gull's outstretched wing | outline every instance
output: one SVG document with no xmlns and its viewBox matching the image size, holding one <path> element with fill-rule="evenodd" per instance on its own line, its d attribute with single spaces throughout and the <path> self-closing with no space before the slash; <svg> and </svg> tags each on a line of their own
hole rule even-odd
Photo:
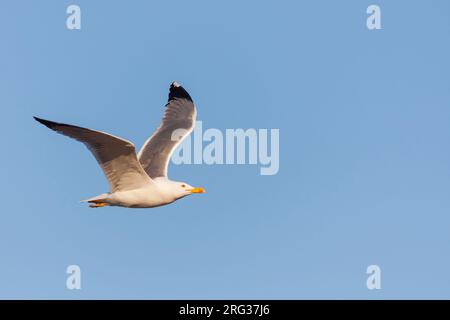
<svg viewBox="0 0 450 320">
<path fill-rule="evenodd" d="M 138 154 L 138 158 L 144 169 L 151 178 L 162 177 L 167 177 L 168 165 L 171 156 L 175 148 L 181 143 L 184 138 L 190 134 L 194 127 L 196 118 L 196 110 L 191 97 L 184 88 L 175 82 L 173 82 L 170 87 L 168 102 L 166 105 L 166 110 L 161 125 L 156 131 L 145 143 Z"/>
<path fill-rule="evenodd" d="M 34 117 L 38 122 L 59 133 L 75 139 L 85 144 L 95 157 L 109 181 L 111 192 L 130 190 L 138 188 L 153 182 L 143 169 L 138 160 L 136 155 L 135 146 L 131 142 L 114 136 L 109 134 L 80 127 L 71 125 L 54 122 Z"/>
</svg>

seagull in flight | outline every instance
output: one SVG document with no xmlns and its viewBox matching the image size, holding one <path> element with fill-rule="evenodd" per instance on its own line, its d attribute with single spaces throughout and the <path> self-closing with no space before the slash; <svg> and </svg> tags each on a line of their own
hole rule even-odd
<svg viewBox="0 0 450 320">
<path fill-rule="evenodd" d="M 95 197 L 81 201 L 90 203 L 90 208 L 97 208 L 107 206 L 118 206 L 130 208 L 151 208 L 166 205 L 186 196 L 198 193 L 205 193 L 205 189 L 200 187 L 193 187 L 187 183 L 170 180 L 168 176 L 168 164 L 174 150 L 193 130 L 196 118 L 196 109 L 192 99 L 186 90 L 176 82 L 173 82 L 170 87 L 165 113 L 160 126 L 144 144 L 137 155 L 134 143 L 119 137 L 103 132 L 67 124 L 59 123 L 34 117 L 34 119 L 49 128 L 59 133 L 82 142 L 89 149 L 96 159 L 104 173 L 109 183 L 110 191 Z"/>
</svg>

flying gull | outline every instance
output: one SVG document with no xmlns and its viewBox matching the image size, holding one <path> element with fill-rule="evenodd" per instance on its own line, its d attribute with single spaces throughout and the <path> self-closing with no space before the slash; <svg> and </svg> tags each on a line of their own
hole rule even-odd
<svg viewBox="0 0 450 320">
<path fill-rule="evenodd" d="M 107 206 L 117 206 L 135 208 L 150 208 L 169 204 L 188 195 L 196 193 L 205 193 L 204 189 L 200 187 L 194 187 L 184 182 L 179 182 L 168 179 L 168 163 L 174 150 L 193 130 L 196 118 L 196 109 L 192 99 L 186 90 L 174 81 L 170 87 L 168 101 L 161 125 L 144 144 L 138 154 L 133 143 L 124 139 L 102 132 L 76 126 L 54 122 L 34 117 L 38 122 L 59 133 L 77 140 L 85 144 L 95 157 L 109 182 L 110 192 L 82 201 L 90 203 L 90 207 L 95 208 Z M 180 133 L 176 140 L 172 137 L 174 132 Z"/>
</svg>

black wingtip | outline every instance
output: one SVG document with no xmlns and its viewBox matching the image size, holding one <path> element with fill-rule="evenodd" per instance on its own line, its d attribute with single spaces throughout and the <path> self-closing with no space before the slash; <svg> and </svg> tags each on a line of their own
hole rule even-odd
<svg viewBox="0 0 450 320">
<path fill-rule="evenodd" d="M 43 124 L 43 125 L 48 127 L 50 121 L 43 119 L 33 116 L 33 119 L 42 124 Z"/>
<path fill-rule="evenodd" d="M 33 116 L 34 119 L 38 122 L 49 128 L 51 128 L 51 129 L 57 125 L 57 123 L 51 121 L 36 117 L 37 116 Z"/>
<path fill-rule="evenodd" d="M 186 99 L 192 102 L 192 99 L 188 92 L 179 84 L 175 81 L 173 81 L 170 87 L 168 100 L 170 101 L 177 98 Z"/>
<path fill-rule="evenodd" d="M 48 125 L 47 124 L 48 121 L 37 117 L 35 116 L 32 117 L 38 122 L 44 125 Z"/>
</svg>

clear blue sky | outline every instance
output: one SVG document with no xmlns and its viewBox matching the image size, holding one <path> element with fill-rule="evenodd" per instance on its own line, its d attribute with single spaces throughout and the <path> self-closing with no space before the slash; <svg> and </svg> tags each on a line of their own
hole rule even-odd
<svg viewBox="0 0 450 320">
<path fill-rule="evenodd" d="M 0 104 L 2 112 L 2 166 L 0 241 L 0 298 L 159 298 L 275 298 L 297 299 L 304 298 L 450 298 L 450 26 L 448 1 L 177 1 L 9 1 L 0 3 Z M 77 201 L 107 191 L 107 184 L 92 155 L 80 144 L 54 133 L 34 122 L 32 115 L 102 130 L 132 140 L 139 147 L 159 124 L 171 80 L 182 83 L 195 100 L 204 128 L 280 128 L 280 172 L 274 176 L 261 176 L 256 166 L 171 165 L 170 177 L 207 188 L 207 195 L 188 197 L 164 208 L 137 210 L 114 208 L 91 209 Z M 68 291 L 65 286 L 67 265 L 78 264 L 82 270 L 82 291 Z M 82 9 L 82 30 L 69 31 L 66 27 L 66 7 L 74 2 Z M 376 2 L 382 9 L 382 30 L 370 31 L 366 28 L 366 8 Z M 382 269 L 382 290 L 369 291 L 366 287 L 366 268 L 375 263 Z"/>
</svg>

